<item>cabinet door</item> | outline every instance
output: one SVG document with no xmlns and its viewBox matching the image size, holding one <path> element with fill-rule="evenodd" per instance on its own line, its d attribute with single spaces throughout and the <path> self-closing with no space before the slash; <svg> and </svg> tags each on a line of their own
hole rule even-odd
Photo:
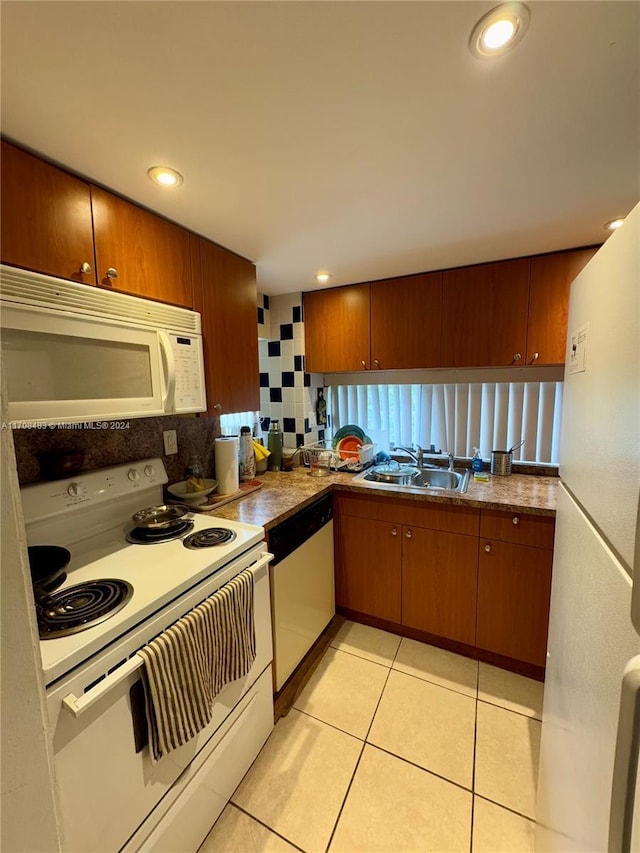
<svg viewBox="0 0 640 853">
<path fill-rule="evenodd" d="M 370 292 L 371 310 L 371 369 L 383 369 L 435 368 L 440 366 L 441 313 L 442 305 L 442 272 L 432 273 L 393 279 L 372 283 Z"/>
<path fill-rule="evenodd" d="M 370 284 L 359 284 L 305 293 L 304 298 L 305 341 L 306 349 L 305 363 L 308 372 L 362 371 L 370 367 Z"/>
<path fill-rule="evenodd" d="M 532 258 L 529 301 L 529 316 L 527 340 L 527 363 L 546 364 L 565 363 L 565 354 L 569 300 L 571 283 L 595 253 L 596 248 L 562 252 Z"/>
<path fill-rule="evenodd" d="M 3 262 L 42 273 L 91 284 L 96 284 L 91 210 L 90 188 L 87 183 L 3 141 L 1 151 L 1 256 Z M 90 270 L 86 273 L 81 272 L 84 264 Z"/>
<path fill-rule="evenodd" d="M 477 576 L 478 566 L 478 539 L 474 537 L 410 527 L 403 527 L 402 580 L 402 624 L 439 636 L 471 645 L 475 645 L 476 631 Z"/>
<path fill-rule="evenodd" d="M 99 188 L 91 187 L 94 223 L 97 277 L 99 285 L 123 292 L 189 308 L 193 307 L 190 257 L 189 232 L 170 222 Z M 107 274 L 110 269 L 115 270 L 117 276 Z"/>
<path fill-rule="evenodd" d="M 443 276 L 442 367 L 506 366 L 525 363 L 530 260 L 527 258 L 446 271 Z"/>
<path fill-rule="evenodd" d="M 551 583 L 552 551 L 491 540 L 480 539 L 478 593 L 477 646 L 510 658 L 545 667 Z"/>
<path fill-rule="evenodd" d="M 383 523 L 367 519 L 341 515 L 336 520 L 337 534 L 335 540 L 336 586 L 336 605 L 397 623 L 401 622 L 401 526 L 391 523 Z"/>
<path fill-rule="evenodd" d="M 194 271 L 194 308 L 202 314 L 202 320 L 208 411 L 212 414 L 259 410 L 259 396 L 258 340 L 257 335 L 257 291 L 255 266 L 250 262 L 207 240 L 192 236 Z"/>
</svg>

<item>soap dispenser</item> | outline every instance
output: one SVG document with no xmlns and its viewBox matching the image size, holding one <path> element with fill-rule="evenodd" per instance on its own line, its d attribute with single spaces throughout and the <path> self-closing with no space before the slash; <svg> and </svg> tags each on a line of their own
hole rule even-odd
<svg viewBox="0 0 640 853">
<path fill-rule="evenodd" d="M 474 447 L 474 455 L 472 459 L 471 466 L 473 472 L 476 473 L 482 472 L 484 467 L 484 463 L 479 448 Z"/>
</svg>

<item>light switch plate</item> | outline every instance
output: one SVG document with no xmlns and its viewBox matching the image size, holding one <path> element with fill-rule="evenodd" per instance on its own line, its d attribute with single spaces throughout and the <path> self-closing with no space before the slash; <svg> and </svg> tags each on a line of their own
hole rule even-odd
<svg viewBox="0 0 640 853">
<path fill-rule="evenodd" d="M 166 455 L 174 455 L 178 453 L 177 436 L 176 430 L 168 430 L 163 432 L 164 451 Z"/>
</svg>

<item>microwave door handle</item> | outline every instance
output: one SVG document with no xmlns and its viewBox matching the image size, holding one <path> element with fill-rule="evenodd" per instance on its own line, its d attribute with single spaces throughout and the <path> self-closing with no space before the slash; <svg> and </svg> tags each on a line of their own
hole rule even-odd
<svg viewBox="0 0 640 853">
<path fill-rule="evenodd" d="M 163 409 L 165 413 L 172 413 L 174 409 L 176 375 L 175 366 L 175 357 L 169 336 L 164 330 L 158 330 L 158 333 L 162 355 L 162 362 L 164 374 L 164 381 L 166 392 L 163 401 Z"/>
<path fill-rule="evenodd" d="M 630 853 L 632 836 L 635 798 L 635 789 L 638 776 L 640 752 L 640 654 L 630 660 L 625 667 L 621 691 L 619 719 L 613 776 L 608 847 L 610 853 Z"/>
</svg>

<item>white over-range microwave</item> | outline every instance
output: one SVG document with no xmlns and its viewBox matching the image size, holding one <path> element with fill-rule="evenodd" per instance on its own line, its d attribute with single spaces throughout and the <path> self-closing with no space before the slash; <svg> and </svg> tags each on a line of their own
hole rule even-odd
<svg viewBox="0 0 640 853">
<path fill-rule="evenodd" d="M 200 315 L 193 311 L 1 265 L 0 270 L 0 325 L 3 371 L 6 381 L 10 420 L 25 426 L 107 420 L 206 411 L 206 402 Z"/>
</svg>

